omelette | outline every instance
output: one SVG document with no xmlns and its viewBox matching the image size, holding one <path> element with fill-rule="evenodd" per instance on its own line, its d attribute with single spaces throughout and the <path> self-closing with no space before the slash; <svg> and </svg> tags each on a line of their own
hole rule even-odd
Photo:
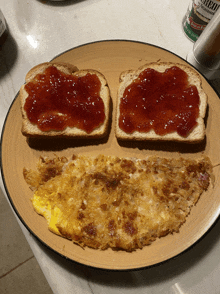
<svg viewBox="0 0 220 294">
<path fill-rule="evenodd" d="M 108 248 L 130 251 L 143 248 L 143 246 L 150 244 L 158 238 L 174 232 L 178 232 L 181 226 L 185 221 L 192 208 L 197 202 L 202 193 L 208 189 L 212 176 L 212 166 L 208 156 L 195 160 L 179 158 L 175 159 L 170 159 L 151 156 L 145 159 L 127 158 L 120 158 L 116 156 L 99 155 L 95 157 L 80 155 L 74 155 L 71 159 L 56 156 L 52 159 L 40 157 L 35 171 L 24 168 L 23 172 L 25 180 L 35 193 L 31 200 L 35 211 L 47 220 L 49 230 L 58 235 L 71 240 L 75 243 L 83 247 L 87 246 L 96 249 L 104 250 Z"/>
</svg>

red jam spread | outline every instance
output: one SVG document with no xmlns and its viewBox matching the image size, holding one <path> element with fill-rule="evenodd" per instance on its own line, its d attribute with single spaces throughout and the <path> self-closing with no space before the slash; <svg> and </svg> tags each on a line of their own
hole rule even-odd
<svg viewBox="0 0 220 294">
<path fill-rule="evenodd" d="M 200 100 L 197 88 L 193 85 L 189 85 L 188 80 L 188 76 L 186 72 L 176 66 L 173 66 L 162 73 L 150 68 L 143 71 L 136 80 L 133 81 L 125 90 L 120 102 L 120 111 L 119 126 L 125 133 L 133 133 L 134 131 L 145 132 L 152 130 L 157 134 L 162 136 L 176 131 L 181 137 L 187 137 L 189 134 L 197 124 L 197 120 L 199 113 L 199 108 Z"/>
<path fill-rule="evenodd" d="M 56 131 L 64 130 L 67 126 L 72 127 L 76 127 L 89 133 L 102 124 L 105 119 L 104 104 L 99 95 L 101 87 L 101 83 L 97 76 L 89 73 L 82 77 L 76 77 L 72 75 L 68 75 L 61 72 L 54 66 L 51 66 L 47 68 L 43 74 L 38 74 L 33 82 L 29 82 L 25 87 L 25 89 L 29 95 L 26 101 L 24 108 L 31 123 L 36 124 L 41 131 L 57 130 Z"/>
</svg>

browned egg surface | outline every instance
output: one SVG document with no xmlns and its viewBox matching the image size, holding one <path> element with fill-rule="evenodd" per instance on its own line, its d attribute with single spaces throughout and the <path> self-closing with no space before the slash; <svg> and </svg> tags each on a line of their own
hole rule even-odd
<svg viewBox="0 0 220 294">
<path fill-rule="evenodd" d="M 207 157 L 198 160 L 182 159 L 170 159 L 155 157 L 149 157 L 145 159 L 123 158 L 101 155 L 94 157 L 79 155 L 69 160 L 65 157 L 45 158 L 40 157 L 36 171 L 24 169 L 24 176 L 27 183 L 35 190 L 32 202 L 36 212 L 44 216 L 47 220 L 49 229 L 53 232 L 69 239 L 83 247 L 87 246 L 98 249 L 116 248 L 131 251 L 152 243 L 156 238 L 164 236 L 170 233 L 177 232 L 186 219 L 191 209 L 196 203 L 203 192 L 208 189 L 212 172 L 212 165 Z"/>
</svg>

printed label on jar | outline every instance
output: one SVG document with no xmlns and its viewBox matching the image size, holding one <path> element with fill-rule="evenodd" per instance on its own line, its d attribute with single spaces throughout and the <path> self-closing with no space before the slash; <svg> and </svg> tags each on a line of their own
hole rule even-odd
<svg viewBox="0 0 220 294">
<path fill-rule="evenodd" d="M 196 41 L 201 34 L 204 29 L 219 7 L 220 5 L 220 0 L 192 0 L 192 1 L 189 6 L 188 10 L 183 21 L 183 27 L 184 31 L 186 34 L 191 40 Z"/>
<path fill-rule="evenodd" d="M 218 0 L 195 0 L 195 2 L 194 6 L 196 6 L 196 11 L 199 16 L 208 22 L 213 16 L 217 10 L 220 5 L 220 1 Z"/>
</svg>

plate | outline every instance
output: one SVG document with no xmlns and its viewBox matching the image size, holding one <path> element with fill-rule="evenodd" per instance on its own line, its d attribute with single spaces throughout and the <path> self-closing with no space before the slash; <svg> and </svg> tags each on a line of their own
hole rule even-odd
<svg viewBox="0 0 220 294">
<path fill-rule="evenodd" d="M 74 64 L 80 69 L 92 68 L 103 73 L 107 79 L 110 88 L 112 101 L 112 113 L 111 128 L 107 137 L 101 140 L 90 141 L 82 140 L 60 140 L 26 139 L 21 133 L 21 117 L 19 99 L 19 93 L 15 98 L 11 106 L 5 121 L 2 134 L 1 160 L 2 176 L 8 197 L 19 218 L 32 234 L 38 238 L 41 242 L 57 253 L 69 259 L 79 263 L 98 268 L 116 270 L 138 269 L 154 265 L 165 261 L 183 252 L 198 241 L 211 227 L 218 217 L 220 210 L 220 199 L 219 195 L 220 189 L 219 173 L 220 145 L 219 135 L 220 115 L 220 99 L 205 78 L 201 75 L 202 85 L 208 96 L 208 111 L 206 125 L 206 138 L 202 143 L 193 145 L 170 143 L 133 143 L 119 142 L 114 135 L 115 113 L 115 102 L 120 72 L 129 69 L 136 69 L 146 63 L 158 61 L 167 62 L 175 62 L 187 65 L 187 62 L 174 54 L 161 48 L 148 44 L 130 41 L 112 40 L 86 44 L 72 49 L 52 59 L 58 62 L 68 62 Z M 179 152 L 184 157 L 193 157 L 204 154 L 209 156 L 214 166 L 215 185 L 204 193 L 190 214 L 178 233 L 161 238 L 140 250 L 130 253 L 122 251 L 114 251 L 110 249 L 103 251 L 87 248 L 83 249 L 70 241 L 53 234 L 48 230 L 46 220 L 34 211 L 30 200 L 33 194 L 24 180 L 23 167 L 35 169 L 39 156 L 51 156 L 55 154 L 70 157 L 74 154 L 81 154 L 94 155 L 101 154 L 143 158 L 149 155 L 155 155 L 170 157 L 179 156 Z"/>
</svg>

